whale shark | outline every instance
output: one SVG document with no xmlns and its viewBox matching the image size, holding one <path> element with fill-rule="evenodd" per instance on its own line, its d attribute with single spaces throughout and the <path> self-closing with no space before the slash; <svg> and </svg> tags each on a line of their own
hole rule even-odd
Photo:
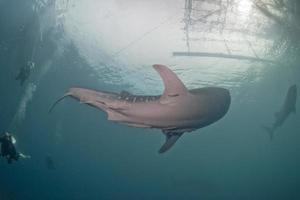
<svg viewBox="0 0 300 200">
<path fill-rule="evenodd" d="M 296 113 L 296 109 L 297 91 L 297 86 L 295 85 L 291 85 L 293 86 L 290 86 L 287 93 L 283 104 L 280 110 L 274 114 L 275 120 L 272 126 L 271 127 L 265 126 L 261 127 L 266 131 L 267 131 L 270 136 L 271 141 L 272 140 L 274 136 L 274 132 L 283 124 L 291 113 Z"/>
<path fill-rule="evenodd" d="M 207 87 L 188 90 L 181 80 L 177 76 L 174 72 L 164 65 L 156 64 L 152 67 L 158 72 L 162 79 L 164 84 L 164 89 L 163 94 L 154 96 L 135 95 L 125 91 L 119 93 L 103 91 L 98 91 L 84 88 L 74 87 L 70 88 L 65 94 L 53 104 L 49 111 L 50 112 L 58 102 L 69 96 L 79 101 L 84 104 L 90 105 L 107 113 L 108 120 L 134 127 L 145 128 L 154 128 L 161 129 L 166 138 L 165 142 L 158 152 L 163 153 L 170 149 L 184 133 L 194 131 L 198 129 L 209 125 L 219 120 L 228 112 L 231 101 L 231 97 L 228 89 L 217 87 Z"/>
</svg>

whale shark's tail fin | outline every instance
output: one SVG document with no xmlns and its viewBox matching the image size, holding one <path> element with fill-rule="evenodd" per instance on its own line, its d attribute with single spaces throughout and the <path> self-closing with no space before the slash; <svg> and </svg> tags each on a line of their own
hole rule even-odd
<svg viewBox="0 0 300 200">
<path fill-rule="evenodd" d="M 71 93 L 66 93 L 66 94 L 53 103 L 48 112 L 49 113 L 51 113 L 55 106 L 66 97 L 71 95 L 69 94 Z"/>
<path fill-rule="evenodd" d="M 269 135 L 271 140 L 273 140 L 274 136 L 275 127 L 274 129 L 274 127 L 270 127 L 262 125 L 263 126 L 261 126 L 263 130 L 267 132 Z"/>
<path fill-rule="evenodd" d="M 162 147 L 160 148 L 158 152 L 160 153 L 160 154 L 165 152 L 169 150 L 176 142 L 181 136 L 182 136 L 183 132 L 176 133 L 168 132 L 164 132 L 165 136 L 166 136 L 166 140 Z"/>
</svg>

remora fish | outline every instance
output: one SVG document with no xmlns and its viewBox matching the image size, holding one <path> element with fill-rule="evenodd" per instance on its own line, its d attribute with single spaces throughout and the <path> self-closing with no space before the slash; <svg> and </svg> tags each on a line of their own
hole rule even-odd
<svg viewBox="0 0 300 200">
<path fill-rule="evenodd" d="M 162 95 L 154 96 L 148 96 L 134 95 L 127 92 L 116 93 L 79 88 L 70 88 L 68 92 L 61 98 L 54 103 L 50 109 L 50 112 L 57 103 L 66 97 L 70 96 L 84 103 L 104 111 L 108 114 L 108 120 L 128 125 L 129 126 L 147 128 L 157 128 L 162 130 L 166 137 L 166 141 L 160 149 L 158 153 L 163 153 L 172 147 L 178 139 L 185 132 L 190 132 L 209 125 L 222 118 L 227 112 L 229 108 L 231 100 L 230 94 L 227 89 L 215 87 L 210 87 L 188 90 L 175 73 L 165 66 L 156 64 L 152 66 L 159 73 L 164 83 L 165 89 Z"/>
</svg>

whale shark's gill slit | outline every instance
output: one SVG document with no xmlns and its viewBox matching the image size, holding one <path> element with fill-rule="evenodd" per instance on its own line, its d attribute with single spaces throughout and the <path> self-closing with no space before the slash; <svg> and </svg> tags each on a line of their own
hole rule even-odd
<svg viewBox="0 0 300 200">
<path fill-rule="evenodd" d="M 108 105 L 103 101 L 96 100 L 97 103 L 100 103 L 104 105 Z"/>
<path fill-rule="evenodd" d="M 170 94 L 167 96 L 172 97 L 176 97 L 180 95 L 178 94 Z"/>
<path fill-rule="evenodd" d="M 120 108 L 108 107 L 109 110 L 110 108 L 110 110 L 118 112 L 123 114 L 122 111 L 126 110 L 122 108 Z"/>
</svg>

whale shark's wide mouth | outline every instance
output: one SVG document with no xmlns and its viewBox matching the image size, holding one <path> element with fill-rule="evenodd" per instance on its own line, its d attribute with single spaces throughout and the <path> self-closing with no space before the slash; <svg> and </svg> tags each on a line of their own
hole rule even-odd
<svg viewBox="0 0 300 200">
<path fill-rule="evenodd" d="M 221 117 L 225 115 L 228 111 L 231 103 L 231 96 L 229 90 L 224 88 L 214 88 L 214 92 L 213 96 L 215 97 L 212 97 L 216 100 L 217 104 L 216 106 L 220 109 L 220 115 Z"/>
<path fill-rule="evenodd" d="M 231 97 L 230 92 L 229 90 L 225 88 L 213 87 L 208 87 L 206 88 L 202 88 L 198 89 L 198 92 L 202 90 L 206 90 L 207 94 L 208 92 L 211 97 L 213 102 L 214 101 L 217 105 L 216 106 L 221 109 L 221 112 L 219 113 L 223 113 L 220 115 L 223 116 L 228 112 L 231 102 Z"/>
</svg>

